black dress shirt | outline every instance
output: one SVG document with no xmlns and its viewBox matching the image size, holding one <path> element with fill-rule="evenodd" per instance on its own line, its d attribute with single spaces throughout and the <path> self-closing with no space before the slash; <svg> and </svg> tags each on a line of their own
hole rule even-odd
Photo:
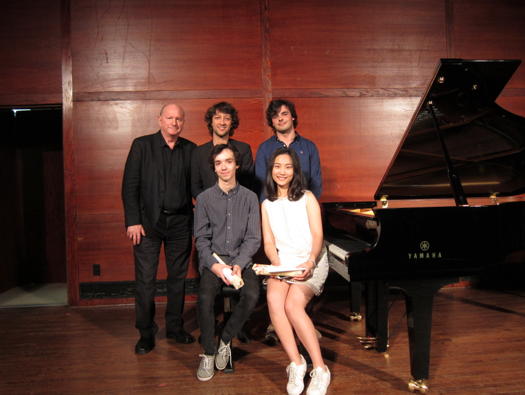
<svg viewBox="0 0 525 395">
<path fill-rule="evenodd" d="M 164 176 L 162 188 L 164 192 L 162 205 L 161 209 L 165 212 L 171 213 L 190 212 L 191 202 L 189 192 L 190 186 L 188 178 L 185 171 L 186 166 L 184 162 L 185 140 L 178 138 L 172 150 L 161 135 L 162 164 Z"/>
</svg>

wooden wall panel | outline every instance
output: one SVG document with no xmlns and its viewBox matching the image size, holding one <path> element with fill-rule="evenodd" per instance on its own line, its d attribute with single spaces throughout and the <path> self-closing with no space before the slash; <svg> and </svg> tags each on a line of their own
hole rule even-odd
<svg viewBox="0 0 525 395">
<path fill-rule="evenodd" d="M 191 1 L 140 0 L 108 2 L 104 0 L 80 0 L 72 3 L 74 76 L 75 91 L 134 91 L 245 89 L 259 88 L 261 84 L 260 65 L 261 57 L 258 2 L 238 0 L 230 1 L 199 0 Z"/>
<path fill-rule="evenodd" d="M 153 133 L 158 130 L 157 117 L 163 101 L 115 101 L 79 102 L 75 103 L 73 116 L 75 120 L 74 147 L 76 154 L 76 170 L 77 230 L 76 241 L 77 245 L 79 278 L 79 282 L 132 280 L 134 275 L 131 245 L 125 236 L 122 202 L 120 193 L 124 164 L 133 139 L 144 134 Z M 241 140 L 251 142 L 253 151 L 266 136 L 261 131 L 261 116 L 263 104 L 261 99 L 224 98 L 235 106 L 239 112 L 240 125 L 236 132 L 235 137 Z M 198 144 L 208 141 L 210 136 L 203 118 L 207 108 L 215 103 L 216 99 L 178 100 L 185 110 L 187 121 L 182 135 Z M 92 264 L 99 264 L 101 268 L 101 276 L 92 276 Z M 162 265 L 158 274 L 163 277 L 165 271 Z"/>
<path fill-rule="evenodd" d="M 120 184 L 125 161 L 132 141 L 136 137 L 158 131 L 158 112 L 162 104 L 158 101 L 144 101 L 142 102 L 90 102 L 76 103 L 74 111 L 75 123 L 75 137 L 76 163 L 78 206 L 79 212 L 88 215 L 108 214 L 121 209 L 120 195 L 114 198 L 120 191 Z M 236 106 L 240 115 L 240 125 L 236 132 L 235 138 L 251 142 L 253 151 L 266 136 L 260 132 L 262 102 L 258 99 L 226 99 Z M 208 141 L 210 137 L 203 119 L 205 110 L 217 100 L 197 100 L 177 102 L 185 108 L 187 121 L 182 135 L 198 144 Z"/>
<path fill-rule="evenodd" d="M 286 97 L 296 102 L 299 115 L 299 132 L 315 141 L 320 149 L 324 182 L 323 201 L 346 200 L 370 200 L 441 57 L 486 58 L 525 58 L 525 4 L 518 0 L 330 0 L 258 0 L 113 0 L 7 0 L 0 16 L 1 104 L 49 104 L 64 101 L 64 160 L 70 301 L 78 304 L 78 282 L 88 281 L 125 281 L 133 278 L 132 250 L 124 235 L 120 187 L 124 162 L 133 137 L 157 130 L 156 116 L 162 102 L 178 101 L 187 111 L 186 137 L 200 144 L 209 138 L 202 117 L 206 108 L 218 100 L 229 100 L 240 110 L 241 124 L 236 137 L 251 144 L 254 154 L 259 143 L 271 135 L 264 119 L 264 108 L 271 97 Z M 497 103 L 512 112 L 525 116 L 525 68 L 523 64 Z M 100 263 L 103 276 L 93 277 L 91 264 Z"/>
<path fill-rule="evenodd" d="M 422 1 L 418 0 L 404 1 L 374 0 L 347 1 L 343 0 L 326 2 L 314 0 L 295 0 L 286 2 L 271 1 L 270 14 L 272 70 L 272 87 L 277 88 L 315 88 L 319 89 L 334 88 L 404 88 L 419 87 L 426 83 L 427 75 L 431 74 L 438 59 L 446 56 L 445 29 L 445 9 L 443 0 Z"/>
<path fill-rule="evenodd" d="M 0 12 L 0 65 L 1 69 L 0 78 L 0 105 L 18 105 L 60 103 L 62 99 L 61 78 L 61 41 L 60 0 L 7 0 L 2 2 L 2 12 Z"/>
<path fill-rule="evenodd" d="M 524 6 L 511 1 L 428 1 L 389 2 L 381 0 L 365 1 L 332 1 L 329 7 L 321 1 L 311 1 L 270 2 L 270 37 L 273 95 L 313 104 L 305 111 L 317 123 L 314 141 L 319 145 L 322 160 L 324 188 L 322 200 L 370 200 L 373 195 L 418 102 L 432 76 L 440 58 L 454 56 L 468 58 L 524 58 L 525 25 L 521 22 L 525 16 Z M 523 78 L 525 67 L 521 68 L 503 93 L 505 97 L 523 96 Z M 509 110 L 519 113 L 520 105 L 514 100 L 508 100 L 515 104 Z M 341 160 L 337 152 L 344 150 L 350 153 Z M 309 135 L 304 123 L 299 128 L 302 133 Z M 293 12 L 294 23 L 284 23 Z M 471 50 L 462 52 L 462 44 Z M 490 40 L 479 39 L 491 36 Z M 508 19 L 509 29 L 505 28 Z"/>
<path fill-rule="evenodd" d="M 289 98 L 296 103 L 299 116 L 299 132 L 315 141 L 320 150 L 324 185 L 323 201 L 371 200 L 440 58 L 464 53 L 460 48 L 480 32 L 474 20 L 469 20 L 468 11 L 474 4 L 461 0 L 444 0 L 391 2 L 386 0 L 325 2 L 313 0 L 279 2 L 273 0 L 221 2 L 211 1 L 145 1 L 107 2 L 82 0 L 72 3 L 72 29 L 74 128 L 72 148 L 75 152 L 76 251 L 79 282 L 132 280 L 133 268 L 131 247 L 124 235 L 120 189 L 124 161 L 133 138 L 157 130 L 156 114 L 162 103 L 176 101 L 186 108 L 187 122 L 183 135 L 199 144 L 209 139 L 202 117 L 206 108 L 219 100 L 230 100 L 240 111 L 241 124 L 236 137 L 251 144 L 254 154 L 259 143 L 271 135 L 264 119 L 265 102 L 272 97 Z M 519 76 L 501 100 L 503 106 L 517 113 L 525 108 L 521 98 L 523 85 Z M 483 57 L 518 57 L 521 40 L 513 37 L 506 45 L 508 52 L 502 52 L 499 46 L 484 48 Z M 498 22 L 487 23 L 496 32 L 494 44 L 506 39 L 502 23 L 512 4 L 504 0 Z M 101 264 L 102 275 L 96 278 L 92 273 L 92 263 Z M 487 12 L 494 12 L 494 2 L 484 2 Z M 480 58 L 476 51 L 460 56 Z M 165 275 L 162 261 L 159 274 Z"/>
<path fill-rule="evenodd" d="M 334 1 L 327 7 L 322 1 L 289 1 L 285 5 L 271 1 L 270 16 L 271 35 L 272 83 L 274 96 L 285 96 L 303 104 L 305 109 L 298 109 L 301 119 L 313 119 L 315 134 L 312 138 L 319 146 L 322 161 L 324 190 L 321 200 L 371 200 L 418 102 L 436 67 L 438 59 L 447 55 L 446 10 L 444 1 L 428 1 L 391 2 L 382 0 L 366 1 Z M 299 131 L 308 136 L 309 125 L 302 122 Z M 292 11 L 295 23 L 284 23 Z"/>
<path fill-rule="evenodd" d="M 323 201 L 349 201 L 372 200 L 375 192 L 417 105 L 419 100 L 412 98 L 326 98 L 321 100 L 317 99 L 295 99 L 299 120 L 298 131 L 303 135 L 315 141 L 320 151 L 323 180 Z"/>
<path fill-rule="evenodd" d="M 521 59 L 525 62 L 525 2 L 518 0 L 453 0 L 453 39 L 454 47 L 452 56 L 460 58 L 489 59 Z M 508 85 L 508 89 L 517 88 L 525 88 L 525 66 L 522 64 Z"/>
<path fill-rule="evenodd" d="M 505 109 L 515 114 L 525 117 L 525 96 L 511 96 L 513 97 L 501 96 L 496 102 Z"/>
</svg>

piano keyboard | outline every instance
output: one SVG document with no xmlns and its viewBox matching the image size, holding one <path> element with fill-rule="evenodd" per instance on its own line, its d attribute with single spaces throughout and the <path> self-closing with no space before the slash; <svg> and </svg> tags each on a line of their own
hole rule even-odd
<svg viewBox="0 0 525 395">
<path fill-rule="evenodd" d="M 347 263 L 347 258 L 353 253 L 362 251 L 369 247 L 369 244 L 361 240 L 353 238 L 338 238 L 329 236 L 324 240 L 328 251 L 328 259 L 330 268 L 337 273 L 347 281 L 350 281 Z"/>
<path fill-rule="evenodd" d="M 349 253 L 336 245 L 327 241 L 326 244 L 328 252 L 328 257 L 329 267 L 337 273 L 347 281 L 350 281 L 350 277 L 348 272 L 348 268 L 346 264 L 346 258 Z"/>
</svg>

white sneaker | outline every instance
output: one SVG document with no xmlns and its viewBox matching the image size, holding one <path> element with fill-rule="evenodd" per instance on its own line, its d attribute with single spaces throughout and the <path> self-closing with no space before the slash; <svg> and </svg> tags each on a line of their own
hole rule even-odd
<svg viewBox="0 0 525 395">
<path fill-rule="evenodd" d="M 215 355 L 198 354 L 201 359 L 199 366 L 197 370 L 197 376 L 198 380 L 203 381 L 207 381 L 211 379 L 214 375 L 214 365 Z"/>
<path fill-rule="evenodd" d="M 311 380 L 307 390 L 307 395 L 322 395 L 326 394 L 327 389 L 330 383 L 331 377 L 330 371 L 326 365 L 324 368 L 320 367 L 313 369 L 310 374 Z"/>
<path fill-rule="evenodd" d="M 298 365 L 292 362 L 287 366 L 286 371 L 288 375 L 287 391 L 288 395 L 297 395 L 301 394 L 304 388 L 304 377 L 306 373 L 307 367 L 306 361 L 302 355 L 300 355 L 301 360 L 302 364 Z"/>
<path fill-rule="evenodd" d="M 226 344 L 224 343 L 222 339 L 221 339 L 219 344 L 218 351 L 218 352 L 215 359 L 215 365 L 218 370 L 224 370 L 228 364 L 229 363 L 231 363 L 232 354 L 231 351 L 231 341 Z"/>
</svg>

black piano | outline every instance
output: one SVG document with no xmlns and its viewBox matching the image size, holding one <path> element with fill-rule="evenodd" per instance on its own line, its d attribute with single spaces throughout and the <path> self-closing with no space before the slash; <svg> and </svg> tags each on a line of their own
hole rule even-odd
<svg viewBox="0 0 525 395">
<path fill-rule="evenodd" d="M 353 288 L 353 312 L 359 313 L 360 284 L 364 285 L 366 333 L 361 339 L 365 347 L 385 352 L 388 346 L 388 295 L 393 289 L 405 297 L 410 353 L 411 375 L 409 390 L 427 392 L 428 386 L 433 297 L 441 287 L 457 282 L 466 275 L 469 279 L 499 264 L 512 262 L 523 263 L 525 253 L 525 118 L 506 111 L 494 102 L 520 64 L 520 60 L 479 60 L 441 59 L 435 73 L 371 202 L 332 202 L 323 204 L 325 236 L 333 267 L 349 280 Z M 347 268 L 348 273 L 341 273 L 341 267 Z"/>
</svg>

